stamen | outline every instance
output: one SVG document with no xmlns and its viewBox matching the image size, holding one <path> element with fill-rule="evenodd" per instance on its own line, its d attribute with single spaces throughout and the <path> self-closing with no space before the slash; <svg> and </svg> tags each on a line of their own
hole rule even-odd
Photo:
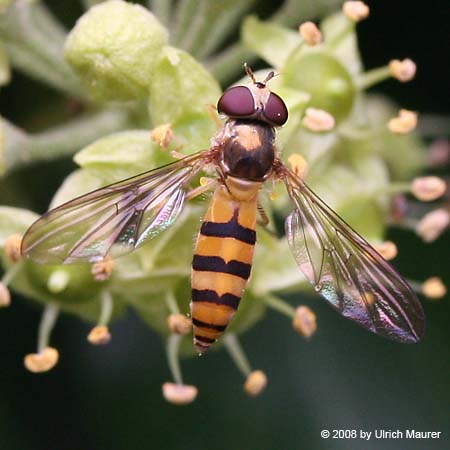
<svg viewBox="0 0 450 450">
<path fill-rule="evenodd" d="M 291 305 L 279 298 L 274 296 L 264 296 L 264 301 L 267 306 L 277 311 L 290 318 L 291 319 L 293 319 L 295 315 L 295 310 Z"/>
<path fill-rule="evenodd" d="M 248 395 L 253 396 L 258 396 L 265 388 L 267 384 L 267 377 L 264 372 L 260 370 L 257 370 L 252 372 L 248 375 L 247 379 L 244 385 L 244 389 Z"/>
<path fill-rule="evenodd" d="M 370 9 L 366 4 L 361 1 L 346 1 L 343 5 L 343 12 L 351 21 L 358 22 L 368 17 L 370 13 Z"/>
<path fill-rule="evenodd" d="M 411 191 L 414 196 L 418 199 L 426 202 L 435 200 L 442 196 L 446 192 L 447 186 L 446 182 L 442 179 L 436 176 L 426 176 L 424 177 L 419 177 L 414 179 L 411 187 Z"/>
<path fill-rule="evenodd" d="M 101 260 L 96 262 L 92 265 L 91 272 L 95 281 L 105 281 L 110 278 L 111 275 L 114 270 L 115 266 L 115 261 L 111 256 L 107 256 Z"/>
<path fill-rule="evenodd" d="M 410 59 L 405 59 L 401 61 L 396 59 L 389 62 L 389 71 L 391 76 L 402 82 L 407 82 L 414 78 L 416 71 L 416 64 Z"/>
<path fill-rule="evenodd" d="M 383 258 L 389 261 L 393 259 L 397 256 L 398 252 L 397 246 L 396 246 L 394 242 L 390 241 L 386 241 L 378 244 L 374 244 L 374 247 L 377 251 L 379 253 L 383 256 Z"/>
<path fill-rule="evenodd" d="M 300 154 L 294 153 L 289 156 L 288 161 L 290 163 L 292 171 L 300 178 L 302 179 L 302 180 L 306 178 L 307 173 L 308 169 L 308 164 L 306 160 Z"/>
<path fill-rule="evenodd" d="M 306 338 L 310 338 L 316 332 L 317 328 L 316 316 L 314 312 L 308 307 L 303 305 L 296 308 L 292 323 L 294 329 L 302 336 Z"/>
<path fill-rule="evenodd" d="M 432 211 L 423 216 L 421 220 L 417 224 L 415 228 L 416 233 L 426 242 L 432 242 L 438 238 L 450 225 L 450 211 L 445 208 L 440 208 Z"/>
<path fill-rule="evenodd" d="M 333 116 L 329 113 L 323 110 L 314 108 L 307 108 L 305 112 L 305 116 L 302 121 L 303 125 L 310 130 L 315 132 L 319 132 L 328 131 L 334 128 L 335 124 L 335 120 Z"/>
<path fill-rule="evenodd" d="M 111 293 L 107 290 L 103 290 L 101 294 L 101 310 L 99 319 L 97 324 L 90 332 L 87 338 L 90 343 L 94 345 L 104 345 L 110 342 L 111 338 L 111 335 L 108 328 L 108 324 L 111 318 L 113 310 L 113 301 Z"/>
<path fill-rule="evenodd" d="M 181 405 L 188 404 L 192 402 L 196 399 L 198 392 L 197 388 L 192 385 L 181 385 L 167 382 L 163 384 L 162 389 L 163 397 L 170 403 L 177 405 Z"/>
<path fill-rule="evenodd" d="M 0 282 L 0 308 L 3 307 L 7 307 L 10 305 L 11 301 L 11 296 L 9 290 L 6 285 L 2 282 Z"/>
<path fill-rule="evenodd" d="M 183 385 L 182 375 L 179 363 L 179 348 L 183 337 L 180 335 L 173 334 L 169 336 L 167 342 L 166 351 L 167 355 L 169 368 L 171 372 L 172 376 L 174 380 L 177 385 Z"/>
<path fill-rule="evenodd" d="M 170 314 L 167 318 L 167 324 L 172 333 L 176 334 L 185 335 L 189 334 L 192 330 L 192 322 L 189 318 L 182 314 Z"/>
<path fill-rule="evenodd" d="M 169 145 L 173 139 L 173 134 L 172 125 L 169 123 L 161 125 L 154 128 L 151 132 L 151 139 L 155 142 L 157 142 L 162 149 L 167 149 Z"/>
<path fill-rule="evenodd" d="M 43 313 L 39 327 L 38 336 L 38 342 L 37 353 L 27 354 L 24 359 L 24 364 L 27 369 L 32 372 L 44 372 L 49 370 L 57 364 L 59 358 L 59 354 L 57 350 L 49 346 L 49 339 L 59 313 L 59 306 L 54 303 L 46 305 Z"/>
<path fill-rule="evenodd" d="M 228 332 L 223 336 L 222 341 L 230 356 L 233 361 L 244 376 L 247 377 L 251 374 L 252 370 L 249 361 L 242 348 L 236 334 Z"/>
<path fill-rule="evenodd" d="M 398 116 L 391 119 L 388 123 L 388 127 L 390 131 L 396 134 L 406 134 L 412 131 L 416 128 L 418 119 L 417 118 L 417 113 L 415 112 L 404 109 L 401 109 Z"/>
<path fill-rule="evenodd" d="M 427 155 L 427 162 L 430 167 L 436 168 L 440 168 L 449 164 L 450 160 L 450 142 L 446 139 L 438 139 L 433 142 L 430 147 L 429 151 Z"/>
<path fill-rule="evenodd" d="M 312 22 L 308 21 L 303 23 L 299 26 L 299 32 L 301 36 L 304 40 L 307 45 L 312 46 L 316 46 L 322 42 L 322 34 L 316 25 Z"/>
<path fill-rule="evenodd" d="M 14 234 L 5 239 L 4 245 L 4 249 L 5 255 L 12 263 L 16 263 L 22 258 L 21 251 L 22 235 L 18 234 Z"/>
<path fill-rule="evenodd" d="M 442 281 L 439 277 L 431 277 L 423 282 L 421 288 L 423 295 L 430 299 L 436 300 L 441 298 L 445 296 L 447 292 L 446 287 Z"/>
</svg>

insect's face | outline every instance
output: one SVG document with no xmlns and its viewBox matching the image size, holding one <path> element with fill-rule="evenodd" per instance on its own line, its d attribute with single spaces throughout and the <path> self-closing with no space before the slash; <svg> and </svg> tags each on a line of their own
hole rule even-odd
<svg viewBox="0 0 450 450">
<path fill-rule="evenodd" d="M 226 90 L 219 100 L 217 106 L 218 111 L 234 119 L 253 119 L 260 120 L 267 123 L 272 126 L 281 126 L 287 121 L 288 115 L 287 107 L 282 99 L 276 94 L 270 91 L 264 83 L 257 82 L 246 86 L 235 86 Z"/>
</svg>

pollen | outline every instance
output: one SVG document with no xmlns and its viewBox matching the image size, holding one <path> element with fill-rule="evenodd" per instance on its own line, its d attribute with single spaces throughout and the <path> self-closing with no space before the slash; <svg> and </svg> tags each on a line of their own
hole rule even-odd
<svg viewBox="0 0 450 450">
<path fill-rule="evenodd" d="M 5 284 L 1 282 L 0 283 L 0 307 L 7 307 L 9 306 L 11 302 L 11 298 L 9 290 Z"/>
<path fill-rule="evenodd" d="M 440 278 L 436 277 L 431 277 L 425 281 L 422 285 L 422 292 L 427 298 L 432 299 L 439 299 L 445 296 L 447 292 L 446 287 Z"/>
<path fill-rule="evenodd" d="M 173 139 L 173 135 L 172 126 L 169 122 L 168 124 L 164 124 L 159 126 L 155 128 L 151 131 L 151 137 L 154 142 L 157 142 L 160 147 L 166 150 Z"/>
<path fill-rule="evenodd" d="M 197 388 L 192 385 L 177 384 L 169 382 L 163 383 L 162 389 L 163 397 L 170 403 L 178 405 L 182 405 L 192 403 L 196 399 L 198 392 Z"/>
<path fill-rule="evenodd" d="M 110 278 L 111 275 L 114 270 L 115 266 L 115 261 L 111 256 L 106 256 L 106 257 L 92 265 L 91 272 L 95 281 L 104 281 Z"/>
<path fill-rule="evenodd" d="M 104 345 L 110 342 L 111 338 L 111 335 L 107 326 L 101 325 L 96 325 L 90 332 L 87 338 L 88 341 L 93 345 Z"/>
<path fill-rule="evenodd" d="M 397 256 L 398 252 L 398 251 L 397 247 L 395 243 L 391 241 L 385 241 L 385 242 L 378 244 L 374 245 L 374 248 L 378 251 L 376 252 L 380 253 L 383 258 L 389 261 L 393 259 Z"/>
<path fill-rule="evenodd" d="M 267 377 L 263 371 L 259 370 L 255 370 L 250 373 L 247 377 L 246 381 L 244 385 L 244 389 L 247 394 L 253 397 L 257 396 L 264 390 L 267 385 Z"/>
<path fill-rule="evenodd" d="M 306 306 L 299 306 L 295 311 L 292 324 L 294 329 L 302 336 L 306 338 L 309 338 L 316 332 L 317 328 L 316 315 L 311 309 Z"/>
<path fill-rule="evenodd" d="M 396 59 L 389 62 L 389 69 L 391 76 L 402 82 L 406 82 L 412 80 L 416 73 L 416 64 L 412 60 L 407 58 L 401 61 Z"/>
<path fill-rule="evenodd" d="M 290 163 L 292 171 L 299 177 L 303 180 L 306 176 L 308 168 L 308 164 L 304 158 L 299 154 L 295 153 L 291 155 L 290 155 L 288 159 L 289 164 Z"/>
<path fill-rule="evenodd" d="M 16 263 L 22 258 L 21 251 L 22 236 L 19 234 L 13 234 L 6 239 L 4 243 L 4 251 L 6 256 L 11 262 Z"/>
<path fill-rule="evenodd" d="M 167 318 L 167 324 L 172 333 L 183 335 L 186 335 L 190 333 L 192 329 L 192 322 L 189 318 L 182 314 L 170 314 Z"/>
<path fill-rule="evenodd" d="M 448 228 L 450 224 L 450 213 L 448 209 L 442 208 L 438 208 L 426 214 L 417 224 L 415 228 L 416 234 L 420 236 L 425 242 L 432 242 L 438 238 L 442 234 L 444 230 Z"/>
<path fill-rule="evenodd" d="M 302 23 L 299 27 L 299 33 L 304 40 L 307 45 L 312 46 L 316 46 L 322 42 L 322 34 L 316 25 L 312 22 L 308 21 L 309 22 Z"/>
<path fill-rule="evenodd" d="M 355 22 L 358 22 L 368 17 L 370 13 L 370 9 L 364 2 L 360 1 L 348 1 L 343 4 L 342 10 L 344 14 L 351 20 Z"/>
<path fill-rule="evenodd" d="M 314 108 L 307 108 L 305 112 L 305 116 L 303 119 L 303 125 L 310 130 L 316 132 L 328 131 L 334 128 L 335 124 L 335 120 L 333 116 L 329 113 L 323 110 Z"/>
<path fill-rule="evenodd" d="M 27 370 L 34 373 L 46 372 L 53 368 L 57 363 L 59 359 L 59 355 L 58 351 L 54 348 L 50 347 L 45 347 L 42 351 L 38 353 L 34 353 L 26 355 L 24 359 L 24 364 Z"/>
<path fill-rule="evenodd" d="M 416 112 L 404 109 L 401 109 L 398 116 L 391 119 L 388 123 L 388 127 L 390 131 L 396 134 L 407 134 L 415 129 L 417 125 L 418 117 Z"/>
<path fill-rule="evenodd" d="M 411 187 L 411 191 L 414 196 L 418 199 L 425 202 L 436 200 L 440 197 L 446 192 L 447 186 L 446 182 L 442 179 L 436 176 L 426 176 L 414 179 Z"/>
</svg>

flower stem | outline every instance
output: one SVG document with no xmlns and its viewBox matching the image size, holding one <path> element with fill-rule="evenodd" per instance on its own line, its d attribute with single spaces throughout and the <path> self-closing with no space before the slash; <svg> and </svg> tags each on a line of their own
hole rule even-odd
<svg viewBox="0 0 450 450">
<path fill-rule="evenodd" d="M 59 306 L 55 303 L 49 303 L 45 308 L 41 320 L 39 327 L 38 336 L 38 345 L 37 350 L 40 354 L 48 345 L 50 336 L 56 322 L 59 312 Z"/>
<path fill-rule="evenodd" d="M 168 339 L 166 348 L 169 368 L 172 374 L 174 380 L 176 384 L 182 385 L 183 383 L 182 375 L 179 363 L 178 353 L 180 345 L 182 339 L 182 335 L 171 334 Z"/>
<path fill-rule="evenodd" d="M 107 290 L 103 290 L 101 294 L 101 308 L 100 317 L 98 321 L 98 326 L 104 326 L 108 325 L 112 315 L 113 307 L 113 301 L 111 293 Z"/>
</svg>

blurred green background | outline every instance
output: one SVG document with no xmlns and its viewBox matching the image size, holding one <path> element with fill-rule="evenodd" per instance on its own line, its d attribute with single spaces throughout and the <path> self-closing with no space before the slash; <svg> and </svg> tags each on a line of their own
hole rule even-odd
<svg viewBox="0 0 450 450">
<path fill-rule="evenodd" d="M 341 318 L 318 297 L 292 298 L 293 304 L 303 303 L 312 307 L 317 314 L 319 331 L 309 343 L 295 335 L 286 319 L 273 313 L 244 336 L 242 342 L 254 367 L 263 369 L 269 377 L 268 389 L 258 398 L 250 399 L 242 391 L 242 377 L 224 351 L 213 352 L 204 357 L 182 361 L 185 381 L 199 386 L 199 397 L 193 405 L 182 407 L 169 406 L 161 396 L 161 384 L 170 378 L 161 339 L 130 312 L 112 326 L 113 341 L 106 347 L 94 348 L 84 339 L 91 327 L 68 315 L 61 316 L 52 337 L 52 345 L 61 350 L 62 357 L 56 369 L 44 375 L 32 375 L 23 368 L 22 357 L 33 349 L 41 310 L 35 303 L 15 297 L 10 309 L 0 311 L 1 363 L 0 368 L 0 450 L 62 450 L 150 448 L 163 450 L 200 448 L 262 450 L 379 449 L 388 450 L 450 449 L 449 330 L 450 309 L 447 296 L 444 300 L 423 302 L 427 318 L 427 330 L 423 341 L 416 345 L 400 345 L 377 337 Z M 403 107 L 429 114 L 450 115 L 448 48 L 448 1 L 367 2 L 372 8 L 371 18 L 359 25 L 360 48 L 367 68 L 377 67 L 390 59 L 409 57 L 419 64 L 417 78 L 409 83 L 385 82 L 376 90 L 387 94 Z M 15 72 L 12 83 L 0 91 L 0 113 L 27 130 L 38 130 L 56 121 L 65 100 L 57 93 Z M 0 204 L 18 206 L 43 212 L 56 188 L 75 165 L 69 160 L 37 165 L 10 175 L 0 182 Z M 397 243 L 400 251 L 394 264 L 407 278 L 420 280 L 439 275 L 450 287 L 449 232 L 432 244 L 425 245 L 411 232 L 390 229 L 388 237 Z M 319 432 L 324 429 L 443 431 L 441 440 L 352 440 L 322 439 Z M 68 29 L 82 12 L 81 4 L 73 0 L 64 2 L 53 0 L 46 2 Z M 260 2 L 257 13 L 268 14 L 278 2 Z"/>
</svg>

